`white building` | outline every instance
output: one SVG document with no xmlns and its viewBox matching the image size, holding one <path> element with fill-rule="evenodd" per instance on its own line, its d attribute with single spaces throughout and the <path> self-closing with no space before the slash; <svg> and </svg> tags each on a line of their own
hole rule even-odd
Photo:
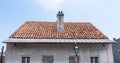
<svg viewBox="0 0 120 63">
<path fill-rule="evenodd" d="M 24 24 L 17 30 L 6 40 L 3 42 L 7 44 L 6 50 L 6 54 L 5 63 L 74 63 L 74 59 L 75 55 L 74 51 L 73 51 L 75 43 L 76 43 L 79 48 L 78 56 L 79 58 L 79 63 L 113 63 L 112 45 L 110 45 L 114 42 L 110 40 L 102 33 L 95 27 L 90 23 L 86 22 L 65 22 L 63 21 L 64 15 L 62 12 L 58 12 L 57 17 L 57 22 L 37 22 L 29 21 Z"/>
</svg>

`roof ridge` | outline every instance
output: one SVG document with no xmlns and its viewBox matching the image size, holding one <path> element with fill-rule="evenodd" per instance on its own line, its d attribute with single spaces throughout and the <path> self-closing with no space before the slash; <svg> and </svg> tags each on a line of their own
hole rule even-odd
<svg viewBox="0 0 120 63">
<path fill-rule="evenodd" d="M 89 22 L 75 22 L 71 21 L 67 21 L 63 23 L 91 23 Z M 25 21 L 28 22 L 52 22 L 53 24 L 53 21 Z"/>
</svg>

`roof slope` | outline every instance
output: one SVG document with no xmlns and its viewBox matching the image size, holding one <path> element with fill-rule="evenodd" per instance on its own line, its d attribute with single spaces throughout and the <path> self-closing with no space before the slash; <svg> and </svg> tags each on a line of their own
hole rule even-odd
<svg viewBox="0 0 120 63">
<path fill-rule="evenodd" d="M 57 23 L 55 22 L 33 22 L 29 21 L 24 24 L 9 37 L 10 38 L 15 38 L 30 39 L 109 39 L 95 27 L 90 23 L 86 22 L 64 22 L 64 32 L 60 33 L 62 32 L 57 32 Z"/>
</svg>

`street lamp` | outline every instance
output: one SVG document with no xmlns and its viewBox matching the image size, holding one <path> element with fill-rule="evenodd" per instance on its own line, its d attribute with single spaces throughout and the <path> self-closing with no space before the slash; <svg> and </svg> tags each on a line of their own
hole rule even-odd
<svg viewBox="0 0 120 63">
<path fill-rule="evenodd" d="M 76 44 L 75 42 L 74 51 L 75 54 L 74 63 L 79 63 L 79 59 L 78 54 L 79 48 Z"/>
<path fill-rule="evenodd" d="M 79 49 L 77 45 L 75 45 L 74 49 L 75 55 L 79 55 L 78 54 Z"/>
<path fill-rule="evenodd" d="M 79 48 L 75 42 L 74 50 L 75 54 L 74 63 L 79 63 L 79 59 L 78 54 Z"/>
</svg>

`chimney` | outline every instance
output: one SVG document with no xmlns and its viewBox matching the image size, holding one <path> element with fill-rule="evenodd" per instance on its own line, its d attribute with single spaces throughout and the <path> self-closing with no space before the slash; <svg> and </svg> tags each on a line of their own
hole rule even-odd
<svg viewBox="0 0 120 63">
<path fill-rule="evenodd" d="M 57 18 L 57 31 L 59 32 L 63 32 L 64 30 L 64 15 L 62 11 L 58 11 Z"/>
</svg>

